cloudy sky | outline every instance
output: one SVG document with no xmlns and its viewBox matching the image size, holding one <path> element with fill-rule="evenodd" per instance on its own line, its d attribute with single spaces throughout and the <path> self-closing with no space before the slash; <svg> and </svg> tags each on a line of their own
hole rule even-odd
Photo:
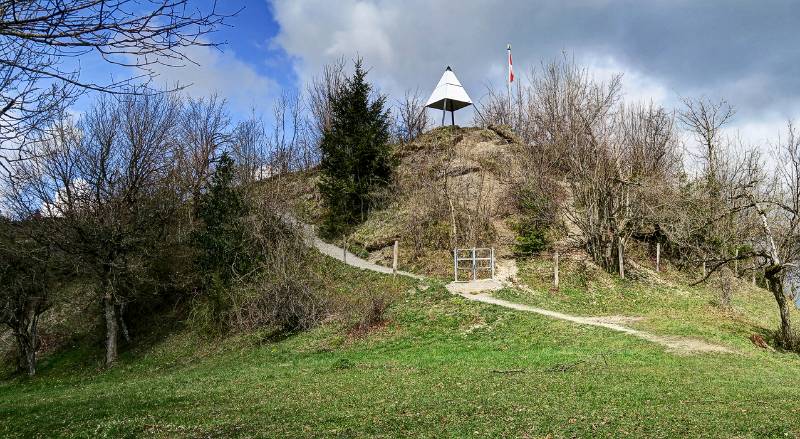
<svg viewBox="0 0 800 439">
<path fill-rule="evenodd" d="M 488 1 L 386 0 L 227 0 L 219 5 L 226 11 L 245 8 L 228 23 L 232 26 L 212 36 L 215 41 L 228 43 L 220 51 L 206 48 L 192 50 L 191 56 L 200 66 L 163 70 L 162 81 L 192 83 L 191 94 L 200 95 L 215 91 L 228 98 L 237 114 L 252 108 L 265 112 L 281 89 L 296 90 L 326 63 L 341 57 L 362 56 L 370 69 L 370 77 L 389 97 L 398 98 L 404 90 L 418 88 L 428 95 L 446 66 L 450 64 L 474 100 L 481 100 L 489 83 L 504 87 L 506 43 L 511 42 L 518 77 L 565 52 L 590 69 L 597 78 L 607 78 L 616 72 L 623 73 L 627 98 L 654 101 L 671 108 L 678 106 L 680 97 L 697 96 L 727 99 L 738 111 L 732 129 L 754 142 L 773 136 L 788 117 L 800 119 L 800 7 L 791 1 L 679 0 Z"/>
</svg>

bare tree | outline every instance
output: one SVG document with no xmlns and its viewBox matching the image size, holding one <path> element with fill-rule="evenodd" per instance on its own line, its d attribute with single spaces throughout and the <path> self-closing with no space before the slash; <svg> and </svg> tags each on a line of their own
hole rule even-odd
<svg viewBox="0 0 800 439">
<path fill-rule="evenodd" d="M 746 178 L 741 185 L 743 191 L 742 195 L 751 205 L 760 221 L 760 229 L 761 235 L 753 252 L 761 262 L 761 266 L 769 289 L 773 295 L 778 306 L 781 323 L 779 334 L 779 342 L 787 349 L 800 349 L 800 343 L 791 326 L 790 309 L 792 305 L 791 292 L 786 284 L 787 276 L 791 270 L 796 269 L 800 261 L 800 247 L 797 243 L 800 236 L 800 136 L 792 122 L 788 122 L 786 137 L 776 145 L 776 165 L 774 181 L 759 185 L 760 181 L 766 181 L 755 160 L 750 168 Z M 747 255 L 737 255 L 737 258 Z"/>
<path fill-rule="evenodd" d="M 566 57 L 542 66 L 541 72 L 531 72 L 529 84 L 517 86 L 511 110 L 506 95 L 491 91 L 482 112 L 488 124 L 508 123 L 527 146 L 517 155 L 524 163 L 520 169 L 536 171 L 523 179 L 525 188 L 551 188 L 550 195 L 560 192 L 554 188 L 561 186 L 566 189 L 563 213 L 567 230 L 582 244 L 595 261 L 609 271 L 616 271 L 624 276 L 625 247 L 632 236 L 640 236 L 643 229 L 651 228 L 664 201 L 660 195 L 669 188 L 680 170 L 681 158 L 678 148 L 673 114 L 652 104 L 625 105 L 621 98 L 622 77 L 618 75 L 605 82 L 594 81 L 588 71 Z"/>
<path fill-rule="evenodd" d="M 548 164 L 549 171 L 562 177 L 569 190 L 570 201 L 564 212 L 569 223 L 580 232 L 579 238 L 595 261 L 610 271 L 617 271 L 624 277 L 625 246 L 630 237 L 644 225 L 650 214 L 650 202 L 659 199 L 649 192 L 668 178 L 677 161 L 672 116 L 662 109 L 651 105 L 624 106 L 620 101 L 621 77 L 616 76 L 606 83 L 594 82 L 586 70 L 565 59 L 545 65 L 542 75 L 533 75 L 532 88 L 518 95 L 523 97 L 521 123 L 525 125 L 524 132 L 531 149 L 530 156 Z"/>
<path fill-rule="evenodd" d="M 154 92 L 146 85 L 157 77 L 159 66 L 178 66 L 193 62 L 187 57 L 185 49 L 197 45 L 213 46 L 204 37 L 222 25 L 227 16 L 217 12 L 215 3 L 205 12 L 192 7 L 189 0 L 55 0 L 33 1 L 0 0 L 0 150 L 5 150 L 0 166 L 7 167 L 8 161 L 20 158 L 18 150 L 40 131 L 46 127 L 78 96 L 88 91 L 121 94 Z M 130 76 L 103 82 L 86 80 L 75 58 L 91 56 L 111 64 L 135 69 Z"/>
<path fill-rule="evenodd" d="M 716 191 L 717 177 L 722 146 L 722 130 L 727 122 L 734 116 L 735 110 L 724 100 L 716 102 L 706 99 L 683 99 L 685 109 L 678 115 L 681 121 L 701 147 L 699 156 L 705 167 L 704 172 L 711 192 Z"/>
<path fill-rule="evenodd" d="M 226 101 L 215 94 L 207 98 L 189 98 L 180 113 L 180 123 L 176 125 L 181 146 L 176 157 L 179 167 L 184 173 L 183 177 L 193 198 L 197 198 L 201 189 L 208 183 L 212 170 L 212 164 L 222 150 L 227 147 L 230 142 L 230 120 L 225 107 Z"/>
<path fill-rule="evenodd" d="M 137 294 L 156 288 L 148 284 L 151 265 L 156 262 L 161 246 L 167 245 L 169 225 L 175 220 L 176 209 L 186 197 L 175 165 L 178 146 L 174 134 L 180 111 L 179 102 L 168 94 L 151 95 L 127 95 L 117 99 L 102 99 L 77 125 L 66 117 L 31 146 L 30 157 L 16 163 L 9 184 L 10 207 L 21 216 L 40 214 L 52 220 L 45 222 L 50 228 L 43 235 L 48 242 L 75 258 L 87 278 L 94 280 L 98 299 L 101 303 L 106 327 L 106 365 L 116 362 L 121 318 L 119 311 L 124 304 L 135 299 Z"/>
<path fill-rule="evenodd" d="M 344 84 L 346 79 L 346 73 L 345 69 L 346 63 L 345 58 L 341 57 L 332 63 L 324 66 L 321 74 L 312 80 L 306 91 L 308 109 L 311 114 L 313 123 L 313 137 L 317 145 L 321 141 L 323 133 L 328 130 L 331 124 L 331 103 L 334 97 L 338 95 Z"/>
<path fill-rule="evenodd" d="M 55 251 L 30 238 L 30 233 L 36 233 L 39 224 L 48 219 L 38 218 L 29 218 L 24 220 L 0 220 L 0 323 L 5 324 L 12 332 L 17 343 L 19 358 L 18 369 L 32 376 L 36 373 L 37 361 L 37 351 L 39 347 L 39 330 L 38 326 L 41 315 L 53 305 L 52 291 L 56 288 L 56 273 L 57 267 Z"/>
<path fill-rule="evenodd" d="M 424 132 L 429 124 L 428 116 L 425 110 L 425 103 L 424 98 L 419 89 L 412 91 L 406 91 L 403 99 L 397 102 L 396 136 L 400 141 L 405 142 L 411 141 Z"/>
<path fill-rule="evenodd" d="M 695 283 L 704 282 L 717 272 L 729 270 L 744 261 L 751 261 L 751 266 L 747 269 L 761 272 L 777 304 L 781 323 L 777 338 L 780 345 L 788 349 L 798 349 L 798 340 L 792 329 L 790 309 L 792 302 L 792 291 L 787 281 L 800 262 L 800 248 L 797 244 L 800 233 L 800 137 L 791 121 L 787 128 L 787 135 L 775 145 L 774 172 L 767 173 L 758 150 L 752 149 L 728 161 L 717 161 L 723 164 L 717 173 L 721 202 L 717 205 L 716 216 L 709 216 L 705 210 L 699 210 L 688 222 L 688 230 L 672 235 L 671 239 L 689 247 L 697 241 L 690 238 L 700 235 L 719 244 L 715 246 L 704 246 L 701 259 L 708 267 L 704 276 Z M 727 234 L 712 231 L 732 228 Z M 686 241 L 680 242 L 682 236 Z M 704 201 L 708 198 L 697 198 Z"/>
<path fill-rule="evenodd" d="M 240 172 L 239 180 L 247 182 L 256 179 L 263 179 L 265 176 L 265 160 L 267 144 L 266 131 L 263 120 L 252 113 L 250 117 L 238 123 L 234 129 L 231 139 L 231 156 L 237 165 Z"/>
<path fill-rule="evenodd" d="M 297 169 L 302 156 L 304 133 L 306 125 L 301 113 L 302 109 L 299 96 L 287 93 L 283 93 L 273 105 L 273 119 L 272 134 L 268 140 L 268 146 L 265 159 L 272 173 L 277 174 L 283 174 L 291 170 Z"/>
</svg>

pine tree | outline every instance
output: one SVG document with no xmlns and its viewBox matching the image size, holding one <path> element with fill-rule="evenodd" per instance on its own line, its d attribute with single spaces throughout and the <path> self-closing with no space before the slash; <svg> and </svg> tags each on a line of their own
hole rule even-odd
<svg viewBox="0 0 800 439">
<path fill-rule="evenodd" d="M 378 96 L 371 100 L 372 86 L 366 80 L 366 73 L 359 58 L 355 63 L 355 70 L 352 76 L 346 80 L 341 90 L 331 99 L 331 125 L 324 134 L 321 144 L 322 157 L 321 162 L 322 176 L 319 187 L 327 208 L 326 230 L 329 235 L 336 236 L 343 234 L 352 226 L 364 221 L 370 209 L 374 207 L 375 194 L 389 184 L 393 168 L 393 163 L 389 140 L 389 115 L 385 107 L 385 96 Z"/>
<path fill-rule="evenodd" d="M 252 262 L 251 255 L 246 251 L 245 232 L 242 218 L 248 214 L 248 207 L 240 188 L 235 183 L 235 164 L 225 152 L 221 157 L 214 173 L 208 192 L 201 197 L 197 206 L 197 215 L 204 225 L 194 234 L 195 244 L 199 251 L 198 264 L 207 277 L 206 281 L 221 282 L 223 286 L 228 285 L 238 273 L 242 273 L 248 270 Z"/>
</svg>

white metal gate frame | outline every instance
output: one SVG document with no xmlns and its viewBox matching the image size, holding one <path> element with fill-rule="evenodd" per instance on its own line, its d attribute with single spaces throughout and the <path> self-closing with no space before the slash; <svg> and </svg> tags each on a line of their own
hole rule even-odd
<svg viewBox="0 0 800 439">
<path fill-rule="evenodd" d="M 491 279 L 495 279 L 495 255 L 494 248 L 473 248 L 464 249 L 455 248 L 453 252 L 454 258 L 454 282 L 469 282 L 470 279 L 464 280 L 459 280 L 459 270 L 469 270 L 473 281 L 478 279 L 478 271 L 483 270 L 490 270 L 491 274 Z M 489 261 L 489 267 L 482 267 L 477 263 L 481 261 Z M 488 252 L 489 257 L 479 257 L 478 252 Z M 462 261 L 466 261 L 471 264 L 466 267 L 460 266 Z M 462 252 L 467 252 L 468 256 L 463 257 L 459 254 Z"/>
</svg>

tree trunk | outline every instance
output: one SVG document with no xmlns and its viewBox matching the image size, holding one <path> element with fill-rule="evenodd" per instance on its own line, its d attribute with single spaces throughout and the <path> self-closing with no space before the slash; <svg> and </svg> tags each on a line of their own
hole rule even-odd
<svg viewBox="0 0 800 439">
<path fill-rule="evenodd" d="M 111 366 L 117 359 L 118 347 L 118 322 L 116 316 L 116 309 L 111 291 L 107 290 L 103 299 L 105 322 L 106 320 L 106 351 L 105 362 L 106 366 Z"/>
<path fill-rule="evenodd" d="M 126 343 L 131 343 L 131 338 L 124 317 L 125 303 L 121 303 L 119 307 L 118 314 L 119 326 L 121 330 L 122 336 Z"/>
<path fill-rule="evenodd" d="M 791 325 L 789 304 L 784 290 L 782 270 L 770 267 L 765 271 L 765 275 L 769 288 L 778 304 L 781 321 L 780 334 L 781 342 L 787 348 L 793 337 Z"/>
<path fill-rule="evenodd" d="M 25 371 L 28 376 L 34 376 L 36 372 L 36 354 L 35 343 L 27 336 L 19 332 L 14 333 L 18 346 L 20 358 L 18 368 L 20 372 Z"/>
<path fill-rule="evenodd" d="M 770 256 L 772 264 L 765 271 L 765 276 L 769 288 L 775 298 L 778 305 L 781 319 L 781 330 L 780 328 L 781 343 L 786 347 L 790 347 L 793 335 L 791 328 L 789 309 L 783 287 L 785 268 L 781 260 L 767 217 L 766 213 L 757 202 L 753 202 L 761 220 L 765 237 L 769 246 Z"/>
</svg>

